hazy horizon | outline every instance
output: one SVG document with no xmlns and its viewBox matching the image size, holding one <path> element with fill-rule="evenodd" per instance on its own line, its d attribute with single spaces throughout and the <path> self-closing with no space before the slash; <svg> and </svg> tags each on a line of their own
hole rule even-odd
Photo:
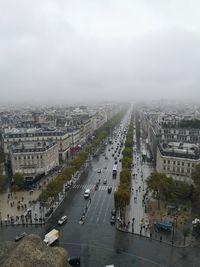
<svg viewBox="0 0 200 267">
<path fill-rule="evenodd" d="M 118 0 L 85 1 L 75 0 L 66 1 L 62 0 L 54 1 L 2 0 L 0 4 L 0 52 L 1 56 L 0 69 L 1 76 L 0 83 L 1 103 L 50 103 L 118 101 L 136 101 L 158 99 L 168 99 L 195 100 L 200 97 L 199 82 L 200 57 L 199 53 L 200 41 L 200 20 L 198 12 L 200 5 L 197 1 L 189 1 L 173 0 L 164 2 L 156 0 L 150 1 L 144 0 L 136 1 L 126 0 L 122 1 Z"/>
</svg>

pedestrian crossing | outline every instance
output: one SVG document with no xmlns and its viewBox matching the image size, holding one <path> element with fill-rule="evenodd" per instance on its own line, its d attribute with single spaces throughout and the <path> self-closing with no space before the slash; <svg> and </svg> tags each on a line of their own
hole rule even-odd
<svg viewBox="0 0 200 267">
<path fill-rule="evenodd" d="M 88 189 L 93 190 L 95 187 L 95 185 L 90 184 L 86 185 L 76 184 L 72 186 L 72 189 L 80 189 L 84 190 Z M 108 189 L 108 187 L 112 187 L 112 191 L 115 191 L 113 192 L 117 191 L 118 187 L 116 186 L 111 186 L 103 185 L 101 186 L 102 185 L 98 186 L 98 190 L 99 190 L 103 191 Z"/>
</svg>

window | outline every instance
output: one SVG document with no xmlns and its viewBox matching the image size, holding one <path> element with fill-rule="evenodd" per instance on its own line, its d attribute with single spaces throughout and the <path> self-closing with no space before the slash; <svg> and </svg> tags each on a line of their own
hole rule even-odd
<svg viewBox="0 0 200 267">
<path fill-rule="evenodd" d="M 41 160 L 42 159 L 42 155 L 40 155 Z"/>
<path fill-rule="evenodd" d="M 164 166 L 163 169 L 164 170 L 167 168 Z"/>
<path fill-rule="evenodd" d="M 176 161 L 173 161 L 174 166 L 176 163 Z"/>
<path fill-rule="evenodd" d="M 168 160 L 168 164 L 170 164 L 170 160 Z"/>
<path fill-rule="evenodd" d="M 182 162 L 182 166 L 184 166 L 184 162 Z"/>
<path fill-rule="evenodd" d="M 17 160 L 17 157 L 15 157 L 15 160 Z"/>
<path fill-rule="evenodd" d="M 180 162 L 178 160 L 177 165 L 180 165 Z"/>
<path fill-rule="evenodd" d="M 190 167 L 190 163 L 188 163 L 188 167 Z"/>
<path fill-rule="evenodd" d="M 164 160 L 164 165 L 166 162 L 166 160 Z"/>
</svg>

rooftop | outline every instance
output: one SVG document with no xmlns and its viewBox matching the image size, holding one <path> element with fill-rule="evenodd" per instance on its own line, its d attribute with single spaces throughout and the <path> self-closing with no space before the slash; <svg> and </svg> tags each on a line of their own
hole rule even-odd
<svg viewBox="0 0 200 267">
<path fill-rule="evenodd" d="M 12 145 L 11 148 L 12 152 L 15 153 L 20 153 L 37 152 L 42 152 L 46 150 L 47 150 L 57 144 L 54 142 L 37 142 L 39 143 L 33 142 L 35 143 L 26 144 L 20 143 L 22 144 Z"/>
<path fill-rule="evenodd" d="M 194 144 L 188 143 L 172 142 L 168 143 L 169 144 L 163 143 L 159 144 L 159 148 L 162 155 L 167 156 L 184 158 L 195 159 L 199 159 L 200 157 L 200 152 L 198 146 Z"/>
</svg>

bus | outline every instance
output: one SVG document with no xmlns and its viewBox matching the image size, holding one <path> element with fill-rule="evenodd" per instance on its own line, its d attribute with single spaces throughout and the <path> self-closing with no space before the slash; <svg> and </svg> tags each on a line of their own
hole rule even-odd
<svg viewBox="0 0 200 267">
<path fill-rule="evenodd" d="M 117 165 L 116 163 L 113 167 L 113 171 L 112 172 L 114 178 L 117 174 Z"/>
</svg>

